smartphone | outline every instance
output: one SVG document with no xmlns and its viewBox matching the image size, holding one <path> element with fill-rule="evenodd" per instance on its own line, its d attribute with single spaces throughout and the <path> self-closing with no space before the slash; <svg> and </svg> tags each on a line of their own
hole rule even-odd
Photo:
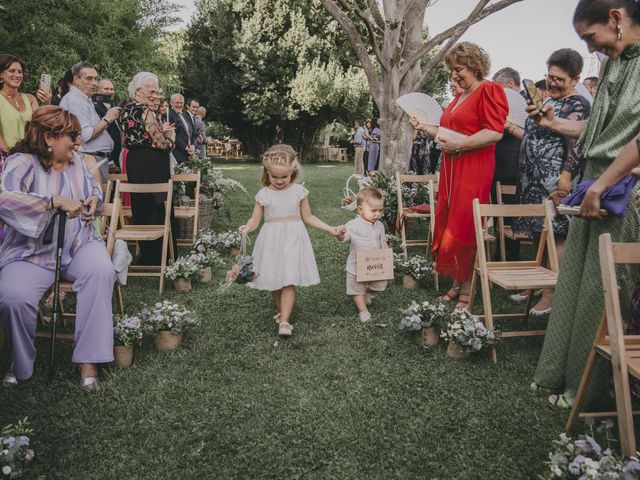
<svg viewBox="0 0 640 480">
<path fill-rule="evenodd" d="M 534 82 L 528 79 L 524 79 L 522 80 L 524 87 L 524 92 L 527 99 L 530 104 L 535 106 L 539 110 L 541 110 L 544 104 L 544 102 L 537 89 Z"/>
<path fill-rule="evenodd" d="M 43 91 L 47 92 L 50 90 L 51 86 L 51 76 L 50 74 L 43 73 L 41 76 L 40 80 L 39 89 L 43 90 Z"/>
</svg>

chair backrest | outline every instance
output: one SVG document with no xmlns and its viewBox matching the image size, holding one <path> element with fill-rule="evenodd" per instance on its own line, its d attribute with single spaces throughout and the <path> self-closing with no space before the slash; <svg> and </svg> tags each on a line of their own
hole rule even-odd
<svg viewBox="0 0 640 480">
<path fill-rule="evenodd" d="M 103 230 L 100 234 L 104 235 L 106 229 L 106 246 L 109 256 L 112 255 L 115 242 L 115 233 L 117 229 L 120 210 L 120 199 L 115 197 L 113 203 L 103 203 L 100 215 L 103 221 Z"/>
<path fill-rule="evenodd" d="M 139 184 L 127 183 L 121 183 L 119 180 L 117 184 L 117 189 L 118 193 L 172 193 L 172 181 L 170 180 L 166 183 Z"/>
<path fill-rule="evenodd" d="M 496 203 L 500 205 L 504 204 L 503 196 L 507 195 L 511 196 L 515 196 L 517 188 L 515 185 L 502 185 L 498 180 L 496 183 Z"/>
<path fill-rule="evenodd" d="M 438 180 L 438 175 L 411 175 L 401 174 L 398 172 L 396 172 L 396 184 L 398 207 L 398 214 L 399 216 L 404 208 L 404 201 L 402 193 L 402 183 L 428 183 L 432 181 L 437 182 Z"/>
<path fill-rule="evenodd" d="M 536 258 L 536 263 L 541 264 L 545 248 L 547 249 L 549 260 L 549 267 L 551 271 L 558 273 L 559 267 L 552 222 L 555 215 L 555 209 L 550 200 L 540 204 L 506 205 L 502 205 L 480 204 L 479 199 L 473 199 L 473 210 L 474 222 L 478 252 L 478 257 L 481 267 L 485 267 L 486 255 L 484 243 L 484 230 L 483 219 L 489 217 L 497 217 L 501 219 L 505 217 L 544 217 L 544 225 Z"/>
</svg>

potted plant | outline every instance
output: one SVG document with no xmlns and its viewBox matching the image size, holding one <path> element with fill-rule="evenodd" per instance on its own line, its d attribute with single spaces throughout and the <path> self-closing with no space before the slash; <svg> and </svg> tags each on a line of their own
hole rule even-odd
<svg viewBox="0 0 640 480">
<path fill-rule="evenodd" d="M 402 240 L 400 236 L 392 234 L 385 234 L 385 238 L 388 245 L 393 251 L 394 253 L 399 254 L 403 254 Z"/>
<path fill-rule="evenodd" d="M 640 479 L 640 453 L 637 452 L 635 456 L 622 458 L 619 454 L 614 453 L 610 448 L 604 448 L 596 441 L 593 429 L 594 420 L 589 417 L 586 421 L 591 430 L 591 435 L 581 435 L 576 438 L 572 438 L 565 433 L 560 434 L 559 439 L 554 441 L 554 449 L 549 454 L 546 464 L 548 468 L 544 474 L 539 476 L 540 480 L 599 479 Z M 609 432 L 613 427 L 612 420 L 606 420 L 596 429 L 596 433 L 606 435 L 607 446 L 611 445 L 612 437 Z"/>
<path fill-rule="evenodd" d="M 494 344 L 497 340 L 497 332 L 489 329 L 475 316 L 466 311 L 454 311 L 450 316 L 448 321 L 441 331 L 440 336 L 450 343 L 446 352 L 450 358 L 460 359 L 467 358 L 469 354 L 479 351 L 486 346 Z"/>
<path fill-rule="evenodd" d="M 154 335 L 154 342 L 157 349 L 161 351 L 175 349 L 181 344 L 183 332 L 198 323 L 196 315 L 185 307 L 167 300 L 155 304 L 153 308 L 144 308 L 141 313 L 142 322 L 146 331 Z"/>
<path fill-rule="evenodd" d="M 25 473 L 27 464 L 31 462 L 35 456 L 34 452 L 30 447 L 30 440 L 29 436 L 32 432 L 28 425 L 27 418 L 19 421 L 14 425 L 9 425 L 3 428 L 0 434 L 0 468 L 1 478 L 19 478 Z"/>
<path fill-rule="evenodd" d="M 200 270 L 198 278 L 198 283 L 207 283 L 211 281 L 212 277 L 212 271 L 213 267 L 222 265 L 222 261 L 218 253 L 214 250 L 211 249 L 205 252 L 200 252 L 192 251 L 189 256 L 193 262 L 197 264 Z"/>
<path fill-rule="evenodd" d="M 447 319 L 450 315 L 450 311 L 444 303 L 439 302 L 433 303 L 426 301 L 419 303 L 414 301 L 405 309 L 400 310 L 405 315 L 400 322 L 400 328 L 410 331 L 421 331 L 421 335 L 418 338 L 419 343 L 424 346 L 430 346 L 437 345 L 439 338 L 439 331 L 440 326 L 446 323 Z"/>
<path fill-rule="evenodd" d="M 216 246 L 217 250 L 221 253 L 228 253 L 234 257 L 240 255 L 241 237 L 239 232 L 234 230 L 230 230 L 232 231 L 222 232 L 216 235 Z"/>
<path fill-rule="evenodd" d="M 183 293 L 187 293 L 192 290 L 191 281 L 198 278 L 202 270 L 201 266 L 190 256 L 183 256 L 174 261 L 166 268 L 165 275 L 167 278 L 173 280 L 176 291 Z"/>
<path fill-rule="evenodd" d="M 403 287 L 409 289 L 418 289 L 423 284 L 427 282 L 433 278 L 434 266 L 433 262 L 422 256 L 418 255 L 412 256 L 405 259 L 403 255 L 394 255 L 395 265 L 395 270 L 403 275 Z"/>
<path fill-rule="evenodd" d="M 114 327 L 114 363 L 117 368 L 127 368 L 131 366 L 133 358 L 133 353 L 134 345 L 142 340 L 143 336 L 143 327 L 140 318 L 136 316 L 125 316 L 117 318 Z"/>
</svg>

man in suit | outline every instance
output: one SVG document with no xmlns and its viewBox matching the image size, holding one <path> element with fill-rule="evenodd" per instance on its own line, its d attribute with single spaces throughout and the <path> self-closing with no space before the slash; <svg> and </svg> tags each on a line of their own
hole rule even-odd
<svg viewBox="0 0 640 480">
<path fill-rule="evenodd" d="M 178 164 L 185 162 L 189 155 L 193 154 L 195 150 L 195 146 L 192 140 L 192 130 L 187 121 L 183 112 L 184 102 L 184 97 L 178 93 L 171 95 L 170 102 L 171 107 L 169 113 L 170 123 L 176 126 L 176 135 L 175 146 L 173 150 L 173 154 Z"/>
<path fill-rule="evenodd" d="M 199 101 L 195 99 L 190 99 L 187 104 L 187 109 L 184 116 L 190 126 L 192 135 L 191 136 L 191 141 L 193 145 L 198 145 L 198 130 L 197 126 L 198 120 L 196 116 L 200 107 Z"/>
<path fill-rule="evenodd" d="M 98 82 L 97 93 L 93 100 L 94 107 L 100 118 L 104 118 L 108 109 L 113 106 L 113 98 L 115 91 L 112 81 L 108 79 L 103 79 Z M 122 134 L 118 122 L 113 122 L 107 128 L 107 132 L 112 139 L 114 144 L 114 147 L 109 158 L 109 164 L 112 165 L 114 164 L 119 170 L 120 166 L 119 158 L 121 151 L 121 140 Z"/>
</svg>

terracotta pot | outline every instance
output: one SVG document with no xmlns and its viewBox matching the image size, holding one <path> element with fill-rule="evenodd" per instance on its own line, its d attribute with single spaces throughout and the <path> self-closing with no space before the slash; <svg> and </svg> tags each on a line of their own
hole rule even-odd
<svg viewBox="0 0 640 480">
<path fill-rule="evenodd" d="M 402 280 L 402 284 L 405 289 L 419 289 L 420 285 L 420 283 L 412 277 L 408 275 L 404 274 Z"/>
<path fill-rule="evenodd" d="M 123 369 L 128 368 L 132 365 L 133 357 L 133 346 L 128 346 L 118 345 L 114 347 L 114 364 L 117 368 L 121 368 Z"/>
<path fill-rule="evenodd" d="M 449 358 L 456 359 L 465 359 L 469 357 L 470 353 L 464 350 L 459 346 L 453 342 L 450 342 L 447 349 L 447 354 Z"/>
<path fill-rule="evenodd" d="M 182 338 L 182 334 L 176 334 L 170 331 L 161 331 L 156 333 L 154 337 L 154 343 L 158 351 L 168 351 L 177 349 L 181 342 Z"/>
<path fill-rule="evenodd" d="M 231 247 L 229 250 L 229 254 L 232 256 L 239 256 L 240 254 L 240 248 L 238 247 Z"/>
<path fill-rule="evenodd" d="M 202 283 L 207 283 L 211 281 L 212 277 L 212 268 L 209 266 L 204 268 L 203 272 L 200 274 L 199 278 L 199 282 Z"/>
<path fill-rule="evenodd" d="M 192 290 L 191 281 L 181 277 L 178 277 L 173 281 L 175 290 L 180 293 L 187 293 L 191 291 Z"/>
<path fill-rule="evenodd" d="M 425 328 L 422 329 L 421 340 L 421 344 L 424 346 L 434 346 L 438 344 L 439 340 L 439 332 L 436 326 Z"/>
</svg>

